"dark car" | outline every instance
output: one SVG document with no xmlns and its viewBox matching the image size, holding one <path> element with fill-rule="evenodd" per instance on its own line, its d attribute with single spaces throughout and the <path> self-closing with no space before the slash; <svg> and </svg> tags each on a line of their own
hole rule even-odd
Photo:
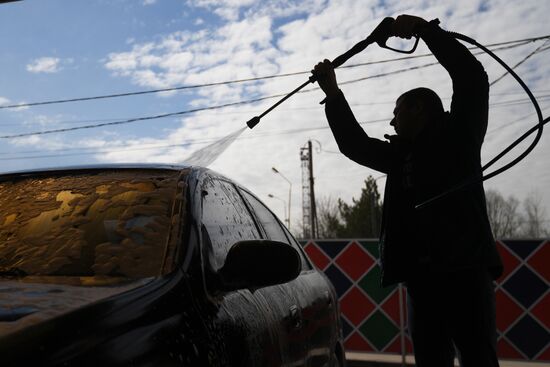
<svg viewBox="0 0 550 367">
<path fill-rule="evenodd" d="M 105 366 L 120 365 L 145 366 L 340 366 L 345 364 L 336 293 L 326 277 L 313 267 L 298 243 L 270 210 L 249 191 L 222 176 L 204 168 L 165 166 L 123 166 L 119 165 L 30 171 L 0 175 L 0 362 L 2 366 L 51 365 Z"/>
</svg>

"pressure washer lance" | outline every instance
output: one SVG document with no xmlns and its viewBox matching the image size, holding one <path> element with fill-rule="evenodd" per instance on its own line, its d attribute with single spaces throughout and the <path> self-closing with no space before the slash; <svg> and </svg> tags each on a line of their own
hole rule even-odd
<svg viewBox="0 0 550 367">
<path fill-rule="evenodd" d="M 345 63 L 348 59 L 364 50 L 369 45 L 375 42 L 381 47 L 389 49 L 397 52 L 410 54 L 415 51 L 419 41 L 419 37 L 417 37 L 413 47 L 411 50 L 401 50 L 392 48 L 386 45 L 387 40 L 393 35 L 392 30 L 395 19 L 391 17 L 385 17 L 382 21 L 367 38 L 359 42 L 346 52 L 334 59 L 331 63 L 335 69 Z M 308 80 L 295 89 L 269 108 L 260 115 L 254 117 L 247 122 L 248 127 L 252 129 L 259 123 L 261 118 L 270 112 L 286 100 L 302 89 L 310 83 L 315 83 L 317 80 L 315 75 L 311 75 Z"/>
</svg>

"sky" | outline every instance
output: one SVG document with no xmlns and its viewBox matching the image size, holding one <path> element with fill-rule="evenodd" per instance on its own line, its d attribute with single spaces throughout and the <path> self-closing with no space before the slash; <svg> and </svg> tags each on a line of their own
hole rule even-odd
<svg viewBox="0 0 550 367">
<path fill-rule="evenodd" d="M 545 0 L 422 0 L 274 0 L 270 1 L 248 0 L 27 0 L 0 5 L 0 106 L 182 87 L 301 72 L 301 74 L 142 95 L 66 103 L 0 109 L 0 172 L 48 167 L 126 162 L 183 164 L 193 152 L 244 127 L 246 122 L 278 100 L 274 99 L 115 125 L 103 124 L 143 117 L 177 113 L 288 93 L 307 80 L 309 70 L 321 59 L 333 59 L 367 36 L 384 17 L 410 13 L 428 20 L 439 18 L 442 28 L 465 34 L 486 45 L 550 35 L 547 17 L 550 12 L 550 2 Z M 324 116 L 322 91 L 311 85 L 263 118 L 253 130 L 248 129 L 209 167 L 250 189 L 282 219 L 286 218 L 283 208 L 291 190 L 291 228 L 296 234 L 302 217 L 302 178 L 300 149 L 312 140 L 316 198 L 349 201 L 359 196 L 367 176 L 380 177 L 380 173 L 354 163 L 339 153 Z M 403 55 L 372 45 L 348 61 L 346 65 L 369 64 L 336 70 L 343 91 L 367 134 L 378 138 L 394 132 L 389 123 L 397 96 L 418 85 L 432 88 L 441 96 L 446 109 L 450 108 L 451 80 L 440 64 L 397 73 L 392 72 L 435 62 L 433 55 L 396 61 Z M 537 122 L 533 107 L 514 79 L 508 75 L 491 87 L 489 126 L 482 152 L 482 162 L 487 162 Z M 484 183 L 485 187 L 522 200 L 531 194 L 539 198 L 550 219 L 550 138 L 546 130 L 534 151 L 515 167 Z M 514 69 L 537 97 L 545 118 L 550 110 L 550 41 L 542 39 L 495 51 L 511 67 L 538 51 Z M 478 56 L 493 82 L 505 71 L 487 55 Z M 532 136 L 497 164 L 496 168 L 516 157 L 532 140 Z M 104 126 L 20 137 L 16 135 L 94 125 Z M 430 52 L 421 40 L 415 55 L 424 55 Z M 410 43 L 393 39 L 393 46 L 408 48 Z M 377 180 L 381 193 L 386 179 Z M 283 175 L 273 173 L 273 166 Z"/>
</svg>

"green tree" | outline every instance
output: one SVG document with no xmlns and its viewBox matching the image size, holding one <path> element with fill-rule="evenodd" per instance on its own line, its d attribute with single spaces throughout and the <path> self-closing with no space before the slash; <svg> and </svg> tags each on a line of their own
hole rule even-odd
<svg viewBox="0 0 550 367">
<path fill-rule="evenodd" d="M 325 238 L 373 238 L 379 236 L 382 214 L 382 206 L 378 189 L 375 179 L 371 175 L 364 181 L 365 185 L 361 191 L 361 195 L 358 199 L 352 198 L 352 203 L 348 204 L 339 198 L 336 206 L 330 204 L 330 199 L 322 207 L 326 209 L 321 211 L 318 216 L 320 220 L 320 235 Z"/>
</svg>

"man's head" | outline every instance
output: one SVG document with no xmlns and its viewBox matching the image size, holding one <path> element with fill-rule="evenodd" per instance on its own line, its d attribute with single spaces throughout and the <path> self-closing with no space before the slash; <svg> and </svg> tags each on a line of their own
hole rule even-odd
<svg viewBox="0 0 550 367">
<path fill-rule="evenodd" d="M 444 112 L 442 103 L 438 95 L 432 90 L 428 88 L 420 87 L 408 91 L 404 93 L 397 99 L 394 111 L 394 117 L 389 125 L 394 126 L 396 134 L 407 140 L 413 141 L 428 124 L 439 119 Z"/>
</svg>

